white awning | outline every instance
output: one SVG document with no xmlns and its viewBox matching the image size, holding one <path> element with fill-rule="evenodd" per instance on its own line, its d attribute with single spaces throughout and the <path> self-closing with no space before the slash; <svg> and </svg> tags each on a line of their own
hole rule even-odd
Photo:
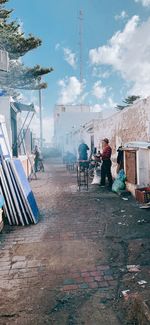
<svg viewBox="0 0 150 325">
<path fill-rule="evenodd" d="M 18 112 L 24 112 L 22 111 L 27 112 L 35 112 L 34 104 L 26 105 L 28 104 L 23 104 L 19 102 L 11 102 L 10 104 L 12 108 L 13 109 Z"/>
<path fill-rule="evenodd" d="M 136 150 L 141 149 L 150 149 L 150 142 L 138 141 L 133 142 L 125 143 L 123 147 L 123 150 L 132 149 L 132 148 L 134 149 L 138 149 Z"/>
</svg>

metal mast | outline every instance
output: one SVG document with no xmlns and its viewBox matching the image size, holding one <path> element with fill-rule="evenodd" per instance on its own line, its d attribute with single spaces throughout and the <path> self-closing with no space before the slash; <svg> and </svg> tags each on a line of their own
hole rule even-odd
<svg viewBox="0 0 150 325">
<path fill-rule="evenodd" d="M 83 81 L 83 12 L 84 11 L 80 10 L 79 15 L 79 44 L 80 60 L 80 86 L 82 89 Z M 80 97 L 80 101 L 81 109 L 82 111 L 82 94 Z"/>
<path fill-rule="evenodd" d="M 41 78 L 40 76 L 38 80 L 39 82 L 39 109 L 40 125 L 40 149 L 42 153 L 43 145 L 43 125 L 42 121 L 43 123 L 42 118 L 42 92 L 40 88 L 40 82 Z"/>
</svg>

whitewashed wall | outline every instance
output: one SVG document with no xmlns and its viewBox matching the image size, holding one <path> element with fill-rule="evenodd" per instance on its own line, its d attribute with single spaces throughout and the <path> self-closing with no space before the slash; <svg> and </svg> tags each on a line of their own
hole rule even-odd
<svg viewBox="0 0 150 325">
<path fill-rule="evenodd" d="M 0 98 L 0 115 L 3 115 L 5 118 L 6 126 L 7 130 L 10 143 L 11 147 L 12 145 L 12 137 L 11 124 L 11 120 L 10 103 L 10 97 L 3 96 L 1 97 Z"/>
</svg>

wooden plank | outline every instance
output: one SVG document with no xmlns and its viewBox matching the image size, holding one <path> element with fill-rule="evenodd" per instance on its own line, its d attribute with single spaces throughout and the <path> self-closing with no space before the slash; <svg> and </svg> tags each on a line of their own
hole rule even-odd
<svg viewBox="0 0 150 325">
<path fill-rule="evenodd" d="M 27 211 L 25 211 L 25 209 L 21 195 L 21 193 L 19 191 L 19 187 L 18 187 L 16 182 L 12 171 L 10 166 L 10 162 L 8 161 L 6 161 L 9 172 L 13 185 L 15 194 L 18 202 L 19 208 L 19 213 L 20 223 L 21 221 L 22 225 L 25 225 L 25 222 L 28 226 L 29 225 L 28 214 L 27 216 Z M 23 218 L 24 216 L 24 220 L 23 222 Z"/>
<path fill-rule="evenodd" d="M 22 187 L 18 178 L 18 177 L 13 161 L 11 161 L 9 162 L 11 170 L 15 180 L 16 185 L 19 191 L 20 196 L 24 206 L 26 214 L 28 218 L 29 223 L 34 223 L 28 202 L 26 199 L 25 195 L 24 195 Z"/>
<path fill-rule="evenodd" d="M 16 172 L 16 176 L 18 176 L 18 182 L 19 182 L 22 189 L 22 190 L 27 202 L 28 202 L 29 209 L 33 219 L 34 223 L 37 223 L 39 219 L 39 210 L 37 206 L 36 201 L 35 199 L 29 183 L 27 179 L 22 165 L 20 160 L 18 159 L 14 159 L 12 163 L 11 161 L 11 166 L 13 162 Z"/>
<path fill-rule="evenodd" d="M 6 200 L 7 204 L 7 208 L 9 209 L 12 222 L 12 224 L 14 224 L 15 225 L 14 210 L 12 201 L 8 186 L 7 185 L 7 184 L 3 170 L 1 165 L 0 164 L 1 178 L 2 184 L 3 194 L 7 201 Z"/>
<path fill-rule="evenodd" d="M 2 184 L 2 180 L 1 169 L 0 170 L 0 191 L 4 198 L 4 202 L 5 200 L 3 208 L 5 216 L 6 216 L 10 225 L 12 225 L 11 215 L 10 212 L 9 207 L 7 194 L 3 183 Z"/>
<path fill-rule="evenodd" d="M 12 205 L 12 209 L 13 211 L 16 224 L 17 225 L 19 225 L 18 215 L 20 215 L 20 211 L 17 199 L 15 194 L 13 185 L 8 171 L 7 166 L 5 161 L 2 161 L 2 165 L 3 171 L 5 175 L 5 177 L 7 184 L 11 199 Z M 24 225 L 23 219 L 21 217 L 21 223 Z"/>
<path fill-rule="evenodd" d="M 9 172 L 8 166 L 5 160 L 4 159 L 2 149 L 0 145 L 1 166 L 2 168 L 2 175 L 5 185 L 8 194 L 9 202 L 10 206 L 11 204 L 12 214 L 14 218 L 13 220 L 13 224 L 20 225 L 18 224 L 25 225 L 25 223 L 22 216 L 22 212 L 18 203 L 18 199 L 16 195 L 16 194 L 11 177 L 10 173 Z"/>
</svg>

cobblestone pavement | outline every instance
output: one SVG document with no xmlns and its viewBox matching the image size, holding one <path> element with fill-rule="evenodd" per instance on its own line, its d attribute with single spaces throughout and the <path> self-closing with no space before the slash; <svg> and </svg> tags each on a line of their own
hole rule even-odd
<svg viewBox="0 0 150 325">
<path fill-rule="evenodd" d="M 84 190 L 77 192 L 76 177 L 74 173 L 66 172 L 64 167 L 57 162 L 56 166 L 52 161 L 47 163 L 45 173 L 39 174 L 39 179 L 31 182 L 41 213 L 40 222 L 36 225 L 28 227 L 6 227 L 1 237 L 0 254 L 0 324 L 5 325 L 42 325 L 46 324 L 65 325 L 117 325 L 126 323 L 122 313 L 119 309 L 119 302 L 122 289 L 128 289 L 132 285 L 134 291 L 136 282 L 144 275 L 148 283 L 150 274 L 148 258 L 149 248 L 149 221 L 147 211 L 141 211 L 133 199 L 129 197 L 127 201 L 110 192 L 91 186 L 88 192 Z M 133 264 L 139 262 L 145 273 L 138 273 L 136 280 L 126 269 L 127 264 Z M 140 227 L 139 220 L 145 220 Z M 142 241 L 144 240 L 144 254 L 142 248 Z M 149 290 L 149 285 L 145 288 Z"/>
</svg>

